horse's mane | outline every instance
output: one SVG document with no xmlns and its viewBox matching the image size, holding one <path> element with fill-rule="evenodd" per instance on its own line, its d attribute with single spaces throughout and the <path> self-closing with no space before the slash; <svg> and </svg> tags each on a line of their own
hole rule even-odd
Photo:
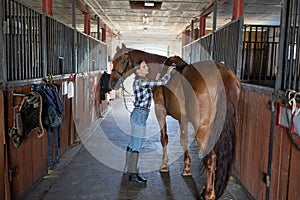
<svg viewBox="0 0 300 200">
<path fill-rule="evenodd" d="M 130 54 L 130 52 L 134 52 L 138 54 L 147 54 L 147 56 L 154 58 L 154 57 L 163 59 L 167 59 L 167 57 L 160 55 L 144 51 L 136 49 L 124 47 L 122 48 L 117 50 L 116 54 L 114 55 L 113 59 L 115 59 L 125 54 Z"/>
<path fill-rule="evenodd" d="M 181 73 L 182 73 L 182 72 L 185 67 L 189 66 L 190 65 L 183 60 L 183 59 L 178 56 L 174 55 L 176 56 L 172 56 L 168 58 L 167 59 L 164 64 L 167 66 L 175 65 L 176 66 L 176 70 Z"/>
</svg>

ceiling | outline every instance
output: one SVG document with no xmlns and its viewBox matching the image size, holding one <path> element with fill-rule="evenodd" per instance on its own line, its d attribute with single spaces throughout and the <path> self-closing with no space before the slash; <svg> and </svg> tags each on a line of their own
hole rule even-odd
<svg viewBox="0 0 300 200">
<path fill-rule="evenodd" d="M 211 4 L 214 0 L 158 0 L 162 3 L 160 9 L 155 9 L 147 8 L 139 9 L 131 8 L 129 0 L 77 0 L 76 19 L 76 25 L 77 29 L 83 30 L 84 24 L 84 17 L 83 10 L 88 8 L 92 15 L 92 19 L 96 15 L 100 17 L 102 21 L 106 24 L 117 37 L 125 37 L 158 38 L 170 38 L 177 37 L 190 24 L 192 19 L 196 20 Z M 280 21 L 280 0 L 244 0 L 244 19 L 246 24 L 254 24 L 279 25 Z M 72 24 L 72 0 L 52 0 L 53 4 L 53 17 L 71 26 Z M 217 28 L 231 21 L 232 15 L 232 0 L 218 0 L 220 5 L 218 6 L 217 19 Z M 41 11 L 42 0 L 18 0 L 37 10 Z M 206 29 L 212 29 L 213 19 L 213 14 L 208 14 L 206 22 Z M 91 32 L 97 32 L 97 24 L 96 20 L 92 20 L 91 23 Z M 197 22 L 194 27 L 198 27 Z M 153 2 L 158 2 L 157 0 Z"/>
</svg>

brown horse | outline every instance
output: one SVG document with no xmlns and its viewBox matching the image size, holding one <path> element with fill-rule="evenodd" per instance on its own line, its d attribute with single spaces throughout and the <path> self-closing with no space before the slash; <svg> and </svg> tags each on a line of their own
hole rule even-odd
<svg viewBox="0 0 300 200">
<path fill-rule="evenodd" d="M 150 72 L 148 78 L 153 80 L 157 72 L 163 73 L 166 65 L 176 64 L 177 72 L 172 74 L 171 78 L 166 86 L 157 87 L 153 89 L 153 98 L 155 105 L 155 110 L 156 116 L 161 128 L 161 142 L 163 149 L 163 157 L 160 172 L 169 172 L 167 151 L 168 137 L 166 130 L 166 116 L 169 115 L 179 121 L 181 134 L 180 141 L 184 151 L 184 167 L 181 175 L 191 175 L 190 162 L 190 158 L 187 145 L 188 141 L 187 122 L 191 122 L 194 128 L 196 141 L 203 155 L 203 161 L 206 171 L 206 184 L 202 194 L 205 199 L 218 199 L 223 193 L 227 185 L 232 169 L 235 153 L 235 127 L 237 116 L 237 106 L 239 97 L 240 89 L 239 81 L 230 68 L 222 64 L 211 61 L 205 61 L 199 62 L 189 65 L 178 56 L 171 57 L 169 58 L 145 52 L 139 50 L 129 49 L 122 45 L 122 48 L 118 48 L 113 60 L 113 68 L 109 82 L 114 89 L 118 89 L 121 82 L 129 76 L 132 72 L 133 63 L 139 59 L 145 60 L 148 64 Z"/>
</svg>

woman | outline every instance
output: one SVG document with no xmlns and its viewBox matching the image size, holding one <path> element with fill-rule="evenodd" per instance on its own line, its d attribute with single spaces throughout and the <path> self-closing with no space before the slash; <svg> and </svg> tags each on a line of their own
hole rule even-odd
<svg viewBox="0 0 300 200">
<path fill-rule="evenodd" d="M 159 79 L 160 75 L 159 72 L 156 76 L 156 80 L 148 80 L 145 76 L 149 73 L 149 69 L 146 62 L 143 60 L 138 60 L 134 65 L 134 73 L 136 76 L 133 84 L 134 98 L 135 96 L 134 109 L 130 115 L 131 129 L 131 134 L 129 143 L 127 148 L 126 155 L 126 159 L 125 172 L 130 172 L 129 181 L 145 184 L 147 180 L 139 175 L 137 165 L 138 163 L 139 153 L 141 149 L 146 129 L 146 121 L 149 115 L 150 108 L 152 99 L 152 88 L 156 86 L 160 86 L 166 84 L 170 78 L 171 71 L 175 68 L 174 66 L 168 67 L 167 73 Z"/>
</svg>

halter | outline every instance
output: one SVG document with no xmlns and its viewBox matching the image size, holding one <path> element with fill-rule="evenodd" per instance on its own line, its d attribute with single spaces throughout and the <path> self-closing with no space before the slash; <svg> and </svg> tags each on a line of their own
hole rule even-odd
<svg viewBox="0 0 300 200">
<path fill-rule="evenodd" d="M 125 88 L 123 83 L 124 79 L 124 77 L 123 77 L 125 74 L 129 65 L 129 64 L 131 61 L 130 53 L 128 51 L 128 62 L 127 62 L 125 67 L 124 68 L 123 72 L 119 72 L 118 70 L 114 69 L 112 69 L 112 72 L 116 72 L 120 77 L 121 81 L 120 86 L 121 86 L 123 99 L 126 110 L 131 113 L 133 111 L 130 111 L 127 105 L 125 97 L 124 91 L 128 93 L 129 94 L 130 94 Z M 120 62 L 122 63 L 125 61 L 123 60 Z"/>
<path fill-rule="evenodd" d="M 126 72 L 130 62 L 131 62 L 131 61 L 130 57 L 131 59 L 130 54 L 128 51 L 128 62 L 127 62 L 125 67 L 123 71 L 124 72 L 119 72 L 118 70 L 114 69 L 112 69 L 112 72 L 116 72 L 122 79 L 123 76 Z M 121 63 L 123 63 L 124 60 L 122 59 Z"/>
</svg>

